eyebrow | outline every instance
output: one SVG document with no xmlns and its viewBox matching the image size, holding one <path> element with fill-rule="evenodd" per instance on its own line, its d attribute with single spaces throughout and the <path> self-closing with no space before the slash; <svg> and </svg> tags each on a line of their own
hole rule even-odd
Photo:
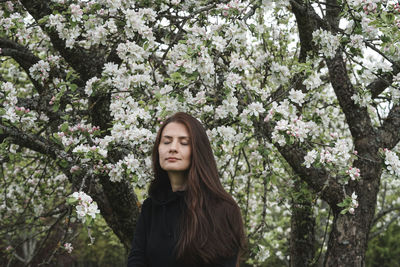
<svg viewBox="0 0 400 267">
<path fill-rule="evenodd" d="M 189 139 L 187 140 L 191 139 L 187 136 L 179 136 L 178 139 Z M 161 137 L 164 138 L 173 139 L 173 137 L 171 136 L 165 135 Z"/>
</svg>

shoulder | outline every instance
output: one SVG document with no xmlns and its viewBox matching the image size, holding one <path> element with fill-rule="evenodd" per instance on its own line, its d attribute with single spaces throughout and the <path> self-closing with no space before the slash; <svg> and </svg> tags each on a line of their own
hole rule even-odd
<svg viewBox="0 0 400 267">
<path fill-rule="evenodd" d="M 141 210 L 144 211 L 142 210 L 146 210 L 150 209 L 152 205 L 152 201 L 151 197 L 147 197 L 149 198 L 146 198 L 143 202 L 141 206 Z"/>
</svg>

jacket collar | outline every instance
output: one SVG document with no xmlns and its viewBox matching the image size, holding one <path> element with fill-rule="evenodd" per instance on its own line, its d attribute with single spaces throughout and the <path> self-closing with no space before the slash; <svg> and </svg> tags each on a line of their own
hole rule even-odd
<svg viewBox="0 0 400 267">
<path fill-rule="evenodd" d="M 160 189 L 150 196 L 151 197 L 154 204 L 159 205 L 165 205 L 173 202 L 184 197 L 186 193 L 186 191 L 179 191 L 173 192 L 170 185 L 168 185 L 168 187 Z"/>
</svg>

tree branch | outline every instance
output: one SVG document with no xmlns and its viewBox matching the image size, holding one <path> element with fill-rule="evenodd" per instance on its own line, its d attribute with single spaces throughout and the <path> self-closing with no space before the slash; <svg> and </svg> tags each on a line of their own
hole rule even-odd
<svg viewBox="0 0 400 267">
<path fill-rule="evenodd" d="M 300 176 L 302 180 L 306 182 L 317 194 L 321 195 L 321 198 L 331 205 L 332 210 L 338 210 L 337 204 L 343 200 L 343 191 L 341 185 L 336 180 L 331 177 L 329 172 L 325 169 L 312 167 L 306 168 L 303 164 L 306 153 L 304 149 L 300 147 L 300 145 L 296 143 L 292 145 L 279 146 L 277 143 L 275 145 L 280 153 L 294 170 L 294 172 Z M 271 136 L 272 136 L 273 127 L 271 123 L 260 122 L 255 125 L 256 130 L 261 131 L 272 144 Z"/>
<path fill-rule="evenodd" d="M 338 5 L 337 0 L 327 0 L 326 3 L 326 21 L 328 22 L 330 29 L 335 29 L 339 28 L 340 13 L 341 9 L 341 5 Z"/>
<path fill-rule="evenodd" d="M 4 125 L 2 121 L 0 121 L 0 128 L 5 136 L 11 139 L 13 143 L 32 150 L 42 154 L 47 155 L 56 160 L 59 155 L 60 157 L 60 151 L 57 150 L 58 145 L 50 141 L 45 139 L 41 136 L 35 135 L 20 131 L 20 130 L 14 127 Z"/>
<path fill-rule="evenodd" d="M 32 52 L 25 47 L 13 41 L 4 38 L 0 38 L 0 47 L 2 50 L 1 56 L 8 56 L 12 58 L 22 67 L 37 90 L 39 94 L 43 94 L 44 90 L 43 86 L 31 77 L 29 69 L 41 59 L 36 57 Z"/>
<path fill-rule="evenodd" d="M 386 223 L 385 224 L 385 225 L 378 230 L 374 232 L 371 233 L 368 239 L 371 240 L 376 237 L 380 235 L 380 234 L 388 229 L 388 228 L 392 223 L 397 221 L 400 217 L 400 213 L 398 214 L 397 214 L 391 218 L 391 220 Z"/>
<path fill-rule="evenodd" d="M 400 105 L 396 105 L 391 108 L 391 109 L 388 116 L 384 121 L 382 125 L 379 129 L 378 135 L 381 143 L 381 147 L 392 149 L 399 141 L 400 143 Z"/>
<path fill-rule="evenodd" d="M 400 207 L 398 206 L 394 207 L 393 207 L 383 210 L 382 210 L 377 214 L 376 215 L 372 223 L 372 225 L 376 224 L 381 218 L 390 213 L 394 211 L 400 211 Z"/>
<path fill-rule="evenodd" d="M 290 1 L 291 6 L 292 10 L 296 18 L 301 46 L 299 59 L 302 62 L 306 61 L 307 53 L 316 49 L 316 48 L 312 41 L 313 38 L 312 33 L 316 29 L 318 24 L 321 26 L 322 20 L 315 12 L 312 6 L 304 3 L 300 0 L 295 1 Z"/>
<path fill-rule="evenodd" d="M 368 112 L 366 107 L 362 107 L 356 104 L 351 98 L 356 92 L 350 80 L 347 72 L 345 63 L 341 54 L 339 51 L 333 59 L 326 59 L 331 83 L 341 107 L 345 115 L 348 126 L 355 141 L 355 145 L 358 152 L 362 151 L 361 144 L 362 140 L 366 141 L 366 138 L 373 138 L 374 132 Z"/>
<path fill-rule="evenodd" d="M 301 0 L 291 0 L 288 2 L 290 2 L 292 9 L 293 13 L 297 13 L 302 16 L 307 18 L 313 20 L 317 28 L 321 28 L 326 30 L 330 29 L 328 23 L 319 16 L 312 7 L 313 6 L 308 5 Z"/>
<path fill-rule="evenodd" d="M 374 81 L 372 82 L 366 87 L 371 93 L 372 98 L 375 98 L 379 96 L 386 88 L 390 86 L 393 81 L 393 76 L 397 75 L 400 71 L 400 61 L 396 64 L 392 65 L 393 70 L 391 74 L 387 73 L 378 78 Z"/>
</svg>

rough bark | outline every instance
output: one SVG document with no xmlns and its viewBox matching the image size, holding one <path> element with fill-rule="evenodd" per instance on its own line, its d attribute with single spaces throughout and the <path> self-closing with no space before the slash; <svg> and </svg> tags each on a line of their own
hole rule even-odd
<svg viewBox="0 0 400 267">
<path fill-rule="evenodd" d="M 399 141 L 400 143 L 400 106 L 398 105 L 394 105 L 396 106 L 393 106 L 379 131 L 378 140 L 382 143 L 381 147 L 386 148 L 392 149 Z"/>
<path fill-rule="evenodd" d="M 363 179 L 369 179 L 369 181 L 365 181 L 356 191 L 359 197 L 359 203 L 360 207 L 356 209 L 355 215 L 347 214 L 343 215 L 336 211 L 333 213 L 334 217 L 329 239 L 328 244 L 328 249 L 325 257 L 324 266 L 349 266 L 360 267 L 365 266 L 365 257 L 368 241 L 369 232 L 373 221 L 376 202 L 376 198 L 379 188 L 379 178 L 381 174 L 380 168 L 374 167 L 376 168 L 363 169 L 364 173 Z"/>
<path fill-rule="evenodd" d="M 291 210 L 292 211 L 291 218 L 290 250 L 290 267 L 295 267 L 310 266 L 313 261 L 315 253 L 315 221 L 311 199 L 311 194 L 300 179 L 296 179 L 294 189 L 297 192 L 303 192 L 292 199 Z"/>
</svg>

